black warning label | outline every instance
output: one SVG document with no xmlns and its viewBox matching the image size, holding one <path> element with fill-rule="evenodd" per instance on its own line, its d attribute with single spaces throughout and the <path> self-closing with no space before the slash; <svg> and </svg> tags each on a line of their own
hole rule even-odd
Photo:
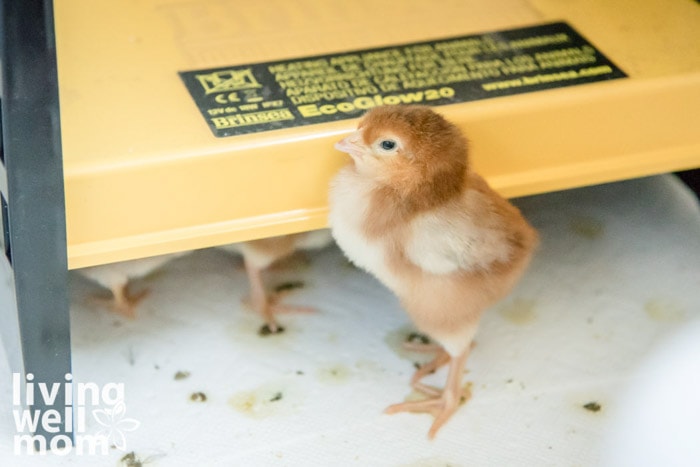
<svg viewBox="0 0 700 467">
<path fill-rule="evenodd" d="M 538 26 L 387 47 L 296 59 L 213 69 L 180 72 L 181 77 L 215 136 L 222 137 L 359 117 L 366 109 L 385 104 L 414 104 L 443 105 L 627 77 L 622 71 L 565 22 Z"/>
</svg>

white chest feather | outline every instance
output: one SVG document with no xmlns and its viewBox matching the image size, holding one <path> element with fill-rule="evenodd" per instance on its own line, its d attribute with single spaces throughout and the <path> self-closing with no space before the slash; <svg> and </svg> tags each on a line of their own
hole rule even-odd
<svg viewBox="0 0 700 467">
<path fill-rule="evenodd" d="M 372 274 L 387 286 L 395 291 L 399 285 L 395 276 L 391 273 L 386 264 L 386 250 L 381 240 L 369 240 L 364 233 L 363 226 L 367 209 L 369 205 L 370 186 L 363 180 L 358 177 L 350 170 L 344 169 L 336 177 L 331 184 L 329 221 L 333 236 L 338 244 L 345 254 L 354 264 Z"/>
</svg>

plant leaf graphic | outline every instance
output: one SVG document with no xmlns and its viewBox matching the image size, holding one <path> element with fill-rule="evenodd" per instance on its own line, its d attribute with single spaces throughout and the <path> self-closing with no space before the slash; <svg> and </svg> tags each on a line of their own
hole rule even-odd
<svg viewBox="0 0 700 467">
<path fill-rule="evenodd" d="M 111 440 L 114 446 L 118 449 L 124 451 L 126 450 L 126 439 L 124 434 L 119 430 L 114 430 L 111 434 Z"/>
<path fill-rule="evenodd" d="M 112 416 L 114 420 L 120 420 L 124 416 L 126 411 L 126 407 L 123 401 L 119 400 L 112 408 Z"/>
<path fill-rule="evenodd" d="M 140 427 L 141 422 L 137 420 L 129 418 L 126 418 L 119 421 L 118 425 L 118 429 L 125 432 L 134 431 Z"/>
<path fill-rule="evenodd" d="M 97 422 L 97 423 L 106 428 L 111 429 L 113 425 L 113 420 L 111 410 L 107 409 L 95 409 L 91 411 L 93 417 Z"/>
</svg>

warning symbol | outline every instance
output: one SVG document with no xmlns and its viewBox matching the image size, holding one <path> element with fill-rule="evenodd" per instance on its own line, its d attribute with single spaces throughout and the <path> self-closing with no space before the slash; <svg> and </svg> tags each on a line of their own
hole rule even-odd
<svg viewBox="0 0 700 467">
<path fill-rule="evenodd" d="M 209 74 L 195 75 L 207 94 L 230 91 L 258 88 L 262 87 L 255 78 L 251 68 L 236 70 L 232 69 L 214 72 Z"/>
</svg>

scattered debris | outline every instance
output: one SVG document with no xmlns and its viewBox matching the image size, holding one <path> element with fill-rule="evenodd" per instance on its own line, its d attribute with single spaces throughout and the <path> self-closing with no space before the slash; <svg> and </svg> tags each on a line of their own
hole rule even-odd
<svg viewBox="0 0 700 467">
<path fill-rule="evenodd" d="M 294 388 L 284 387 L 278 382 L 269 382 L 250 390 L 241 391 L 234 394 L 228 399 L 228 405 L 241 414 L 254 419 L 263 419 L 290 412 L 296 410 L 295 395 Z"/>
<path fill-rule="evenodd" d="M 196 402 L 204 402 L 207 400 L 207 396 L 202 392 L 196 392 L 191 394 L 190 399 L 191 401 Z"/>
<path fill-rule="evenodd" d="M 599 412 L 602 408 L 602 406 L 597 402 L 592 401 L 583 405 L 583 408 L 589 411 L 594 412 Z"/>
<path fill-rule="evenodd" d="M 135 452 L 132 451 L 124 455 L 119 461 L 126 467 L 142 467 L 143 463 L 140 459 L 136 457 Z"/>
<path fill-rule="evenodd" d="M 164 453 L 157 454 L 143 458 L 139 458 L 133 451 L 124 455 L 120 460 L 118 465 L 125 467 L 143 467 L 147 464 L 151 464 L 155 462 L 159 458 L 165 457 Z M 116 446 L 112 446 L 112 448 L 116 449 Z"/>
<path fill-rule="evenodd" d="M 275 286 L 274 291 L 277 293 L 290 291 L 296 289 L 303 288 L 305 287 L 305 283 L 301 281 L 291 281 L 289 282 L 285 282 Z"/>
<path fill-rule="evenodd" d="M 174 376 L 174 380 L 182 380 L 187 378 L 190 376 L 190 372 L 188 371 L 177 371 Z"/>
<path fill-rule="evenodd" d="M 460 405 L 462 405 L 466 403 L 472 396 L 472 391 L 473 383 L 471 382 L 467 382 L 463 385 L 462 389 L 462 393 L 460 397 Z"/>
<path fill-rule="evenodd" d="M 352 374 L 351 370 L 342 364 L 335 364 L 319 368 L 317 374 L 319 380 L 325 383 L 338 384 L 342 384 L 347 382 L 351 378 Z"/>
<path fill-rule="evenodd" d="M 420 333 L 416 332 L 412 332 L 406 337 L 406 342 L 413 343 L 417 343 L 426 345 L 431 343 L 430 339 L 427 335 Z"/>
<path fill-rule="evenodd" d="M 264 337 L 269 335 L 282 333 L 286 330 L 281 326 L 278 326 L 276 331 L 273 331 L 267 323 L 262 326 L 258 332 L 259 335 Z"/>
</svg>

